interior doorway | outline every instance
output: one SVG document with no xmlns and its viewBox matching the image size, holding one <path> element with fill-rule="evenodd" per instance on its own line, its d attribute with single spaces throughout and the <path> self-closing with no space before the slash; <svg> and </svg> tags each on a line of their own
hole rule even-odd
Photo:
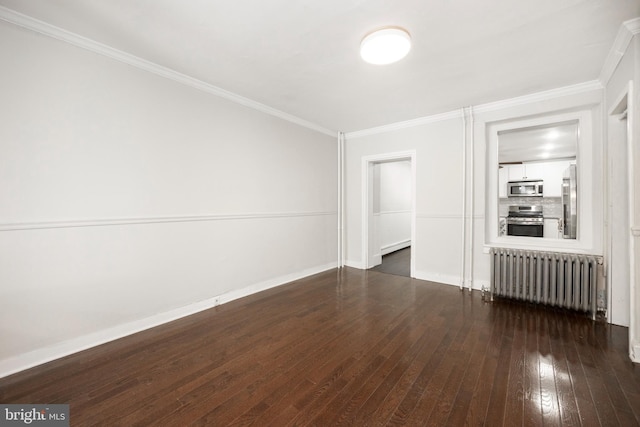
<svg viewBox="0 0 640 427">
<path fill-rule="evenodd" d="M 414 277 L 415 235 L 415 152 L 402 152 L 366 157 L 363 161 L 363 256 L 366 268 L 393 274 Z"/>
</svg>

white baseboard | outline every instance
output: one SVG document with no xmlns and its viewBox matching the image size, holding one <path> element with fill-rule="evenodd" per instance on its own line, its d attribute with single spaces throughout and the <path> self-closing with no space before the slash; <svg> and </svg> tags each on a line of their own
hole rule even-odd
<svg viewBox="0 0 640 427">
<path fill-rule="evenodd" d="M 380 253 L 376 254 L 374 254 L 372 258 L 373 266 L 376 266 L 382 264 L 382 254 Z"/>
<path fill-rule="evenodd" d="M 363 262 L 359 261 L 347 260 L 345 260 L 345 266 L 354 268 L 359 269 L 361 270 L 366 269 Z"/>
<path fill-rule="evenodd" d="M 446 275 L 415 270 L 415 279 L 430 281 L 460 287 L 461 285 L 461 278 L 458 276 Z"/>
<path fill-rule="evenodd" d="M 320 266 L 314 267 L 261 282 L 253 285 L 168 311 L 82 336 L 49 346 L 11 357 L 0 361 L 0 378 L 88 349 L 108 342 L 170 322 L 222 304 L 272 288 L 315 274 L 332 269 L 337 267 L 337 263 L 330 263 Z"/>
<path fill-rule="evenodd" d="M 472 282 L 472 289 L 477 290 L 482 290 L 483 288 L 488 289 L 490 284 L 490 281 L 476 280 Z"/>
<path fill-rule="evenodd" d="M 630 356 L 631 360 L 635 363 L 640 363 L 640 343 L 635 342 L 637 343 L 633 343 L 633 345 L 630 345 Z"/>
<path fill-rule="evenodd" d="M 389 245 L 386 246 L 381 249 L 381 255 L 383 256 L 390 253 L 406 248 L 411 246 L 411 239 L 399 242 Z"/>
</svg>

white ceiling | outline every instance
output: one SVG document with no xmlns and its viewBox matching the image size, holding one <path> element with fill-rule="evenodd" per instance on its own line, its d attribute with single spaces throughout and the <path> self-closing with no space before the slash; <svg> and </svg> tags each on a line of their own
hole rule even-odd
<svg viewBox="0 0 640 427">
<path fill-rule="evenodd" d="M 577 154 L 578 134 L 578 121 L 569 122 L 498 132 L 498 160 L 500 164 L 507 163 L 517 163 L 546 161 L 562 159 L 575 159 Z"/>
<path fill-rule="evenodd" d="M 597 79 L 622 22 L 640 16 L 640 0 L 268 0 L 0 0 L 0 5 L 148 60 L 332 130 L 355 131 L 547 90 Z M 372 30 L 387 25 L 403 26 L 413 35 L 413 49 L 402 62 L 386 66 L 365 64 L 358 56 L 359 41 Z"/>
</svg>

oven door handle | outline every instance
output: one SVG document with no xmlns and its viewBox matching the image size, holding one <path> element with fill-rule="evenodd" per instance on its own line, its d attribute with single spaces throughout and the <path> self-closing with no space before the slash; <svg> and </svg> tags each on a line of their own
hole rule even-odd
<svg viewBox="0 0 640 427">
<path fill-rule="evenodd" d="M 543 225 L 545 221 L 541 218 L 507 218 L 506 220 L 508 225 Z"/>
</svg>

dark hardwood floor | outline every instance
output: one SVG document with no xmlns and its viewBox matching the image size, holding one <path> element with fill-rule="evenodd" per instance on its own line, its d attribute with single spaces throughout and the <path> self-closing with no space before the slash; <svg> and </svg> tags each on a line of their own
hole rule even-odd
<svg viewBox="0 0 640 427">
<path fill-rule="evenodd" d="M 628 360 L 627 329 L 596 322 L 580 314 L 506 301 L 484 303 L 479 292 L 461 292 L 459 288 L 381 273 L 347 268 L 326 272 L 208 310 L 0 380 L 0 403 L 70 403 L 71 425 L 139 426 L 228 425 L 392 425 L 583 426 L 640 425 L 640 367 Z"/>
<path fill-rule="evenodd" d="M 408 277 L 410 277 L 411 248 L 409 247 L 384 255 L 382 258 L 382 263 L 371 270 L 385 273 Z"/>
</svg>

